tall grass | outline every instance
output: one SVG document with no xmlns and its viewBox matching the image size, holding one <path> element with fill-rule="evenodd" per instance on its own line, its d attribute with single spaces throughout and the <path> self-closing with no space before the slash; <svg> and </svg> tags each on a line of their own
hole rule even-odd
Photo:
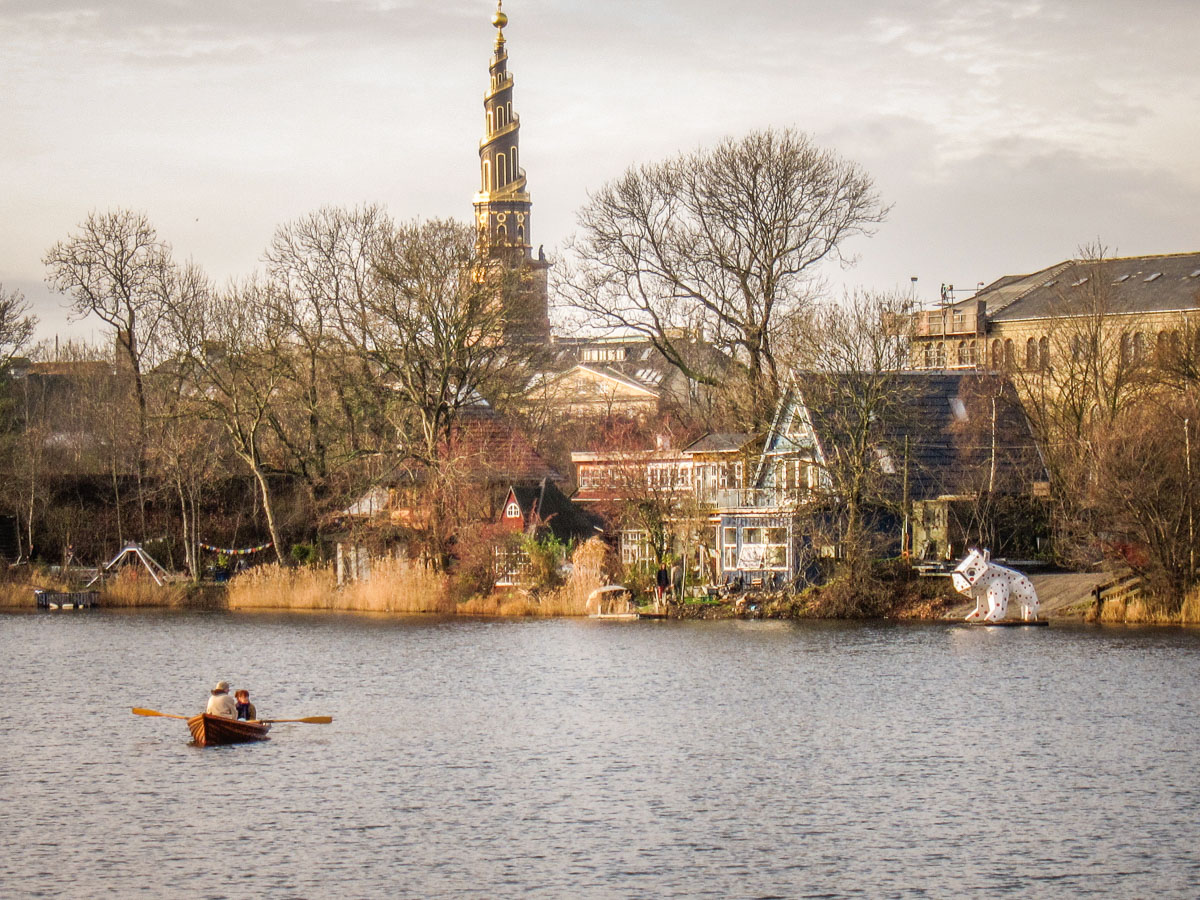
<svg viewBox="0 0 1200 900">
<path fill-rule="evenodd" d="M 332 566 L 287 568 L 272 564 L 253 568 L 236 576 L 229 582 L 227 597 L 229 609 L 320 610 L 412 613 L 440 613 L 453 612 L 446 604 L 446 579 L 419 563 L 406 560 L 383 559 L 372 561 L 370 578 L 338 587 Z"/>
<path fill-rule="evenodd" d="M 126 608 L 178 607 L 183 605 L 188 596 L 187 584 L 169 582 L 160 586 L 141 567 L 127 566 L 120 570 L 116 576 L 106 581 L 99 587 L 101 607 Z"/>
<path fill-rule="evenodd" d="M 612 566 L 611 551 L 601 540 L 593 539 L 578 548 L 572 558 L 573 569 L 565 583 L 553 591 L 539 592 L 516 590 L 493 593 L 456 602 L 450 596 L 450 578 L 417 562 L 403 559 L 373 559 L 369 578 L 338 587 L 333 567 L 284 568 L 274 564 L 260 566 L 237 575 L 228 585 L 227 597 L 229 609 L 318 610 L 492 616 L 587 616 L 587 597 L 596 588 L 606 583 Z"/>
<path fill-rule="evenodd" d="M 45 590 L 66 591 L 71 589 L 68 583 L 61 578 L 53 575 L 41 568 L 20 567 L 11 571 L 0 567 L 0 608 L 36 608 L 36 602 L 34 594 L 35 590 Z"/>
</svg>

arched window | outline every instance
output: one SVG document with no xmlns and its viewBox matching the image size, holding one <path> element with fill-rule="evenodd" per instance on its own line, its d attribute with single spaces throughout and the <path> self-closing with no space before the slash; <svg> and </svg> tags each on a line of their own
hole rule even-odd
<svg viewBox="0 0 1200 900">
<path fill-rule="evenodd" d="M 1121 365 L 1128 365 L 1132 359 L 1132 337 L 1127 333 L 1122 333 L 1120 340 L 1120 346 L 1119 357 Z"/>
<path fill-rule="evenodd" d="M 1043 336 L 1038 342 L 1039 354 L 1038 364 L 1040 369 L 1045 370 L 1050 369 L 1050 353 L 1048 337 Z"/>
<path fill-rule="evenodd" d="M 1143 332 L 1138 332 L 1133 335 L 1132 344 L 1133 362 L 1138 363 L 1144 361 L 1146 354 L 1146 341 Z"/>
<path fill-rule="evenodd" d="M 992 341 L 991 350 L 991 357 L 990 364 L 992 369 L 997 370 L 1002 369 L 1004 364 L 1003 353 L 1003 343 L 998 339 Z"/>
<path fill-rule="evenodd" d="M 493 111 L 489 110 L 486 114 L 487 126 L 487 132 L 489 135 L 495 132 Z"/>
<path fill-rule="evenodd" d="M 967 345 L 965 341 L 960 341 L 957 346 L 956 361 L 956 365 L 961 366 L 967 365 L 968 355 Z"/>
<path fill-rule="evenodd" d="M 523 246 L 525 242 L 525 230 L 523 225 L 517 227 L 517 243 Z"/>
<path fill-rule="evenodd" d="M 497 107 L 495 111 L 495 125 L 497 131 L 505 125 L 505 111 L 504 107 Z"/>
<path fill-rule="evenodd" d="M 502 224 L 497 226 L 496 233 L 498 242 L 502 244 L 507 243 L 507 229 L 505 225 Z"/>
<path fill-rule="evenodd" d="M 944 342 L 938 342 L 936 345 L 936 366 L 940 368 L 946 366 L 946 350 Z"/>
<path fill-rule="evenodd" d="M 1026 341 L 1025 368 L 1031 371 L 1036 369 L 1038 364 L 1038 350 L 1036 338 L 1031 337 Z"/>
<path fill-rule="evenodd" d="M 518 151 L 516 146 L 512 146 L 510 149 L 510 154 L 509 158 L 510 162 L 512 176 L 512 180 L 516 179 L 519 171 L 518 164 Z"/>
<path fill-rule="evenodd" d="M 924 368 L 931 369 L 935 367 L 936 363 L 936 350 L 934 344 L 928 343 L 924 345 L 923 358 Z"/>
<path fill-rule="evenodd" d="M 968 359 L 967 364 L 971 366 L 976 366 L 980 359 L 976 340 L 972 340 L 968 342 L 967 354 L 968 352 Z"/>
<path fill-rule="evenodd" d="M 501 153 L 496 155 L 496 188 L 503 188 L 508 182 L 506 166 L 506 159 L 505 154 Z"/>
<path fill-rule="evenodd" d="M 1004 367 L 1008 369 L 1014 369 L 1016 364 L 1014 343 L 1012 339 L 1006 339 L 1004 342 Z"/>
<path fill-rule="evenodd" d="M 510 519 L 521 518 L 521 513 L 520 508 L 517 502 L 513 501 L 508 504 L 505 511 L 505 517 Z"/>
<path fill-rule="evenodd" d="M 491 167 L 490 161 L 486 160 L 483 163 L 483 183 L 482 190 L 486 192 L 492 190 Z"/>
</svg>

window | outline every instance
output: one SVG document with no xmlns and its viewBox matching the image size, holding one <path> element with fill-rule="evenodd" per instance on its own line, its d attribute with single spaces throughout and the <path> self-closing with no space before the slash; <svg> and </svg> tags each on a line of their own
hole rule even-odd
<svg viewBox="0 0 1200 900">
<path fill-rule="evenodd" d="M 1134 334 L 1132 341 L 1132 358 L 1135 363 L 1143 361 L 1146 355 L 1145 336 L 1141 331 Z"/>
<path fill-rule="evenodd" d="M 729 570 L 736 569 L 738 560 L 737 543 L 737 528 L 727 526 L 722 529 L 723 533 L 723 539 L 722 544 L 723 554 L 722 561 L 724 570 Z"/>
<path fill-rule="evenodd" d="M 1048 337 L 1042 336 L 1038 342 L 1039 354 L 1038 364 L 1040 369 L 1047 370 L 1050 368 L 1050 359 L 1049 342 Z"/>
<path fill-rule="evenodd" d="M 787 568 L 787 528 L 779 526 L 748 526 L 742 529 L 742 544 L 738 555 L 736 568 L 747 570 L 775 569 L 780 570 Z"/>
<path fill-rule="evenodd" d="M 1038 357 L 1038 350 L 1036 338 L 1030 337 L 1026 343 L 1026 351 L 1025 368 L 1031 371 L 1037 369 Z"/>
<path fill-rule="evenodd" d="M 1010 369 L 1015 368 L 1016 363 L 1014 343 L 1012 339 L 1006 339 L 1004 343 L 1004 367 Z"/>
<path fill-rule="evenodd" d="M 512 519 L 521 518 L 521 511 L 517 502 L 513 501 L 506 506 L 504 517 Z"/>
<path fill-rule="evenodd" d="M 1147 276 L 1144 280 L 1145 283 L 1153 282 L 1162 276 L 1162 272 L 1154 272 Z"/>
<path fill-rule="evenodd" d="M 956 363 L 959 366 L 963 366 L 968 365 L 968 354 L 967 343 L 964 341 L 960 341 L 957 346 Z"/>
<path fill-rule="evenodd" d="M 626 530 L 621 532 L 620 539 L 621 558 L 624 565 L 632 565 L 642 562 L 648 562 L 653 560 L 654 554 L 649 542 L 647 533 L 643 530 Z"/>
<path fill-rule="evenodd" d="M 1002 369 L 1004 364 L 1003 353 L 1003 344 L 998 338 L 992 342 L 991 353 L 991 368 L 996 369 Z"/>
<path fill-rule="evenodd" d="M 931 343 L 924 346 L 924 368 L 934 368 L 936 364 L 936 351 L 934 345 Z"/>
<path fill-rule="evenodd" d="M 937 342 L 935 351 L 936 355 L 936 367 L 940 368 L 946 366 L 946 350 L 944 342 Z"/>
</svg>

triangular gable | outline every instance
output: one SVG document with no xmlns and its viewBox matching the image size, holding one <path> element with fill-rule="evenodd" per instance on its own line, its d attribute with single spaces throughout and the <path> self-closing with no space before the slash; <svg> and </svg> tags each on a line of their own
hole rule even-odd
<svg viewBox="0 0 1200 900">
<path fill-rule="evenodd" d="M 640 397 L 649 400 L 657 399 L 659 393 L 634 380 L 624 376 L 611 369 L 579 364 L 549 380 L 546 384 L 547 389 L 557 386 L 565 386 L 574 383 L 602 383 L 611 387 L 614 392 L 626 396 Z"/>
</svg>

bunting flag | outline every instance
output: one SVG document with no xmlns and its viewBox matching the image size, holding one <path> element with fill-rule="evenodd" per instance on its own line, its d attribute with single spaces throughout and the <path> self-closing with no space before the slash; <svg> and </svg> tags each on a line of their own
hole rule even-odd
<svg viewBox="0 0 1200 900">
<path fill-rule="evenodd" d="M 259 546 L 244 548 L 225 548 L 213 546 L 201 541 L 199 544 L 200 548 L 208 551 L 231 556 L 246 556 L 266 550 L 273 546 L 272 541 Z"/>
</svg>

